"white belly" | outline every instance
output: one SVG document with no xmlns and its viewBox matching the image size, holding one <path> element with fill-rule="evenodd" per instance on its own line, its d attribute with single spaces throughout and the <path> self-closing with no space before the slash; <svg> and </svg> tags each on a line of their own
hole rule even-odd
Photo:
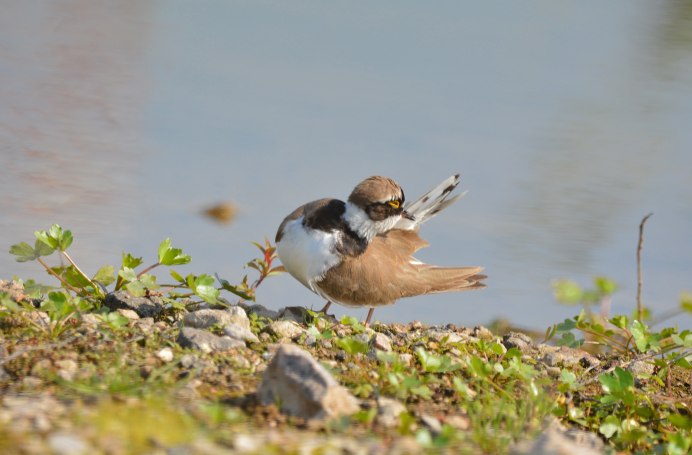
<svg viewBox="0 0 692 455">
<path fill-rule="evenodd" d="M 326 271 L 340 262 L 340 258 L 335 252 L 338 233 L 334 232 L 326 232 L 318 230 L 307 230 L 302 226 L 303 216 L 286 224 L 280 241 L 276 244 L 278 256 L 286 270 L 295 278 L 312 291 L 321 294 L 315 287 L 315 282 L 323 277 Z"/>
</svg>

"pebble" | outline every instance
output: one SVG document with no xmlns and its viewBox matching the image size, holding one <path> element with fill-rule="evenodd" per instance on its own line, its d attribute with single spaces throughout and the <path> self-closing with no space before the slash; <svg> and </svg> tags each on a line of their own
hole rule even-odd
<svg viewBox="0 0 692 455">
<path fill-rule="evenodd" d="M 405 405 L 399 401 L 391 398 L 383 397 L 377 397 L 377 409 L 376 422 L 380 425 L 386 428 L 396 428 L 399 424 L 399 417 L 401 413 L 406 411 Z"/>
<path fill-rule="evenodd" d="M 259 343 L 259 338 L 248 328 L 235 324 L 229 324 L 224 327 L 224 335 L 229 337 L 235 339 L 245 342 L 255 343 Z"/>
<path fill-rule="evenodd" d="M 371 342 L 373 347 L 379 350 L 388 352 L 392 350 L 391 339 L 384 334 L 377 332 L 372 338 Z"/>
<path fill-rule="evenodd" d="M 533 340 L 527 335 L 523 333 L 519 332 L 509 332 L 503 336 L 502 340 L 502 344 L 508 349 L 515 348 L 524 353 L 530 351 L 533 345 Z"/>
<path fill-rule="evenodd" d="M 187 327 L 183 327 L 180 331 L 177 341 L 182 347 L 196 349 L 206 352 L 222 351 L 234 348 L 245 347 L 245 343 L 241 341 L 227 337 L 220 337 L 204 330 Z"/>
<path fill-rule="evenodd" d="M 277 337 L 281 339 L 292 339 L 300 335 L 306 331 L 299 325 L 296 322 L 287 320 L 280 320 L 272 322 L 268 327 L 268 330 Z"/>
<path fill-rule="evenodd" d="M 134 310 L 130 309 L 127 309 L 121 308 L 117 310 L 117 313 L 130 320 L 136 320 L 140 319 L 140 317 Z"/>
<path fill-rule="evenodd" d="M 48 439 L 48 445 L 54 454 L 59 455 L 79 455 L 89 453 L 91 452 L 86 442 L 81 438 L 76 435 L 64 432 L 60 432 L 49 435 Z"/>
<path fill-rule="evenodd" d="M 66 381 L 73 381 L 78 369 L 78 365 L 76 361 L 69 359 L 62 359 L 55 362 L 55 366 L 58 368 L 57 375 Z"/>
<path fill-rule="evenodd" d="M 185 314 L 183 318 L 183 324 L 188 327 L 204 329 L 214 326 L 226 326 L 232 324 L 249 330 L 250 323 L 244 310 L 239 307 L 231 307 L 227 310 L 207 309 L 203 309 L 193 312 Z"/>
<path fill-rule="evenodd" d="M 156 353 L 156 356 L 161 360 L 167 363 L 173 360 L 174 356 L 172 349 L 169 347 L 164 347 Z"/>
</svg>

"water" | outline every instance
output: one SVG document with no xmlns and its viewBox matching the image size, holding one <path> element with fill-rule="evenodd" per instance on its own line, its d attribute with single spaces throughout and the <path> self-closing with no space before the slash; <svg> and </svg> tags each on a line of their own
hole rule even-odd
<svg viewBox="0 0 692 455">
<path fill-rule="evenodd" d="M 157 244 L 167 236 L 194 258 L 182 273 L 217 273 L 233 281 L 248 273 L 241 266 L 256 253 L 249 242 L 273 237 L 280 220 L 299 204 L 324 196 L 345 197 L 363 177 L 378 173 L 398 179 L 411 199 L 453 173 L 460 172 L 469 195 L 425 226 L 422 235 L 432 243 L 419 257 L 442 265 L 485 265 L 489 288 L 478 292 L 413 298 L 376 311 L 375 319 L 473 325 L 503 317 L 520 326 L 542 329 L 578 311 L 553 303 L 550 282 L 568 276 L 587 286 L 594 275 L 605 274 L 620 283 L 612 311 L 630 313 L 635 301 L 637 228 L 645 213 L 655 212 L 645 228 L 643 301 L 658 315 L 676 306 L 682 290 L 692 290 L 692 31 L 692 2 L 527 3 L 349 4 L 294 2 L 121 2 L 109 5 L 77 0 L 36 3 L 16 2 L 4 5 L 0 21 L 0 165 L 3 169 L 0 228 L 6 248 L 57 222 L 74 231 L 73 257 L 90 272 L 107 262 L 117 266 L 122 249 L 154 262 Z M 268 280 L 259 290 L 258 301 L 274 309 L 286 305 L 322 306 L 321 301 L 288 276 Z M 18 275 L 51 281 L 37 264 L 18 264 L 8 255 L 0 255 L 0 277 Z M 231 225 L 218 225 L 200 214 L 205 207 L 226 200 L 236 205 L 239 213 Z M 365 317 L 365 311 L 337 308 L 336 313 Z M 692 318 L 679 317 L 675 322 L 692 328 Z"/>
</svg>

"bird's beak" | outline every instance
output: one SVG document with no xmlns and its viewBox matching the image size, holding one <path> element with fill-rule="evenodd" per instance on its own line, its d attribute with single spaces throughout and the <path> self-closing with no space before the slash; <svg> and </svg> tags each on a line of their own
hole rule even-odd
<svg viewBox="0 0 692 455">
<path fill-rule="evenodd" d="M 407 212 L 408 211 L 403 211 L 401 217 L 413 221 L 415 221 L 415 217 Z"/>
</svg>

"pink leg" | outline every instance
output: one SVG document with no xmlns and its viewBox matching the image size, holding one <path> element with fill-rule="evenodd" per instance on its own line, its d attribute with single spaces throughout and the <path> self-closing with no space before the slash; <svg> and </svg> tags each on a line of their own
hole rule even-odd
<svg viewBox="0 0 692 455">
<path fill-rule="evenodd" d="M 327 301 L 325 305 L 319 312 L 324 313 L 326 316 L 328 310 L 332 303 L 331 301 Z"/>
<path fill-rule="evenodd" d="M 368 327 L 371 320 L 372 316 L 374 312 L 374 308 L 370 308 L 364 325 L 366 326 L 364 327 Z"/>
</svg>

